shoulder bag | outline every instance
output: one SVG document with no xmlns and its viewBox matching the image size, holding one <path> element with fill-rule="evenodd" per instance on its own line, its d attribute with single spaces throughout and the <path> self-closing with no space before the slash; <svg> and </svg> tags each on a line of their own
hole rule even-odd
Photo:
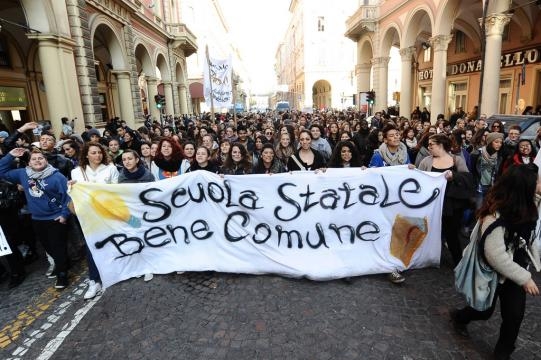
<svg viewBox="0 0 541 360">
<path fill-rule="evenodd" d="M 477 310 L 482 311 L 489 309 L 492 305 L 498 283 L 498 274 L 486 261 L 484 255 L 484 246 L 486 237 L 498 226 L 500 226 L 504 223 L 498 218 L 481 234 L 481 222 L 478 220 L 472 232 L 469 243 L 464 250 L 462 259 L 454 270 L 455 276 L 455 286 L 457 291 L 465 296 L 467 303 L 473 308 Z"/>
</svg>

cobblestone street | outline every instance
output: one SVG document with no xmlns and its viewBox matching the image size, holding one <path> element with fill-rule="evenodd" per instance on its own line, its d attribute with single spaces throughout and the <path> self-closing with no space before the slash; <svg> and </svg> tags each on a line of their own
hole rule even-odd
<svg viewBox="0 0 541 360">
<path fill-rule="evenodd" d="M 455 335 L 448 319 L 447 309 L 464 304 L 453 288 L 451 268 L 444 263 L 443 268 L 407 271 L 407 282 L 400 286 L 392 285 L 384 275 L 357 277 L 351 285 L 342 281 L 316 282 L 303 279 L 289 279 L 272 275 L 258 276 L 212 273 L 195 273 L 156 275 L 152 281 L 145 283 L 142 278 L 129 280 L 111 287 L 97 301 L 83 302 L 85 268 L 75 268 L 74 284 L 59 295 L 51 288 L 53 281 L 42 276 L 46 264 L 33 265 L 34 274 L 19 288 L 9 293 L 3 284 L 1 292 L 1 316 L 0 351 L 2 359 L 296 359 L 483 359 L 488 358 L 496 341 L 500 319 L 498 310 L 490 321 L 471 324 L 469 340 Z M 541 298 L 528 297 L 527 311 L 513 359 L 541 359 Z M 535 281 L 541 282 L 538 273 Z"/>
</svg>

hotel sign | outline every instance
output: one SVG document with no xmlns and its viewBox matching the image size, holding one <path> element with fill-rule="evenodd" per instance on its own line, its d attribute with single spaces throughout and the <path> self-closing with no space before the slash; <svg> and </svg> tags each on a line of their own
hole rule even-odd
<svg viewBox="0 0 541 360">
<path fill-rule="evenodd" d="M 541 62 L 541 48 L 535 48 L 501 54 L 501 60 L 500 67 L 505 68 L 536 63 Z M 447 75 L 455 75 L 464 74 L 481 71 L 482 61 L 481 59 L 477 59 L 448 65 L 447 70 Z M 418 80 L 420 81 L 432 79 L 433 71 L 432 69 L 425 69 L 418 72 Z"/>
</svg>

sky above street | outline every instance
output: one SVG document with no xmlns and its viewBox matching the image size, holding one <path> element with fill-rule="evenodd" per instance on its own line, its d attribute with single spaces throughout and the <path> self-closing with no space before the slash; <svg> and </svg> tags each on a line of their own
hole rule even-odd
<svg viewBox="0 0 541 360">
<path fill-rule="evenodd" d="M 275 56 L 278 44 L 282 41 L 290 18 L 289 7 L 291 0 L 220 0 L 220 5 L 230 29 L 233 41 L 237 46 L 244 61 L 246 69 L 249 73 L 252 80 L 251 93 L 260 93 L 274 91 L 276 86 L 276 75 L 274 70 Z"/>
</svg>

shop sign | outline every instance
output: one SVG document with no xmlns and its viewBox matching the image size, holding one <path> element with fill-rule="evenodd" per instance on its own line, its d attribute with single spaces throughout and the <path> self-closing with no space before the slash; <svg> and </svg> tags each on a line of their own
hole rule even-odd
<svg viewBox="0 0 541 360">
<path fill-rule="evenodd" d="M 433 69 L 425 69 L 418 72 L 418 80 L 420 81 L 427 80 L 431 80 L 433 77 Z"/>
<path fill-rule="evenodd" d="M 502 54 L 500 67 L 505 68 L 527 64 L 533 64 L 541 61 L 541 48 L 533 48 L 535 49 L 530 49 L 506 53 Z M 477 72 L 481 71 L 482 61 L 479 59 L 450 65 L 448 68 L 448 75 L 467 74 L 465 73 Z"/>
<path fill-rule="evenodd" d="M 0 107 L 5 108 L 23 108 L 27 107 L 27 100 L 24 88 L 14 87 L 4 87 L 0 86 Z"/>
<path fill-rule="evenodd" d="M 524 50 L 506 53 L 502 54 L 500 67 L 505 68 L 527 64 L 532 64 L 541 62 L 541 48 L 533 48 Z M 464 74 L 481 71 L 482 63 L 482 59 L 478 59 L 449 65 L 447 69 L 447 75 L 455 75 Z M 417 75 L 418 81 L 429 80 L 433 79 L 433 69 L 419 70 Z"/>
</svg>

